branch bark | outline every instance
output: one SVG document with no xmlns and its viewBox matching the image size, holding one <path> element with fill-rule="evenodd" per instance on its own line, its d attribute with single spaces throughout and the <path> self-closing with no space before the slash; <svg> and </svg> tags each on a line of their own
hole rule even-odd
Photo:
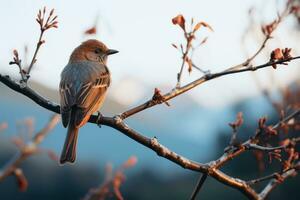
<svg viewBox="0 0 300 200">
<path fill-rule="evenodd" d="M 199 85 L 204 83 L 210 80 L 218 78 L 224 76 L 232 74 L 240 73 L 250 71 L 254 71 L 268 67 L 269 67 L 275 64 L 281 64 L 300 58 L 300 56 L 295 56 L 297 57 L 288 58 L 277 61 L 270 61 L 264 64 L 256 66 L 250 66 L 243 68 L 234 69 L 230 69 L 230 68 L 220 72 L 214 73 L 206 74 L 200 78 L 182 87 L 176 88 L 167 93 L 162 96 L 165 102 L 192 89 Z M 122 113 L 120 116 L 123 120 L 137 113 L 154 106 L 163 102 L 157 102 L 150 99 L 144 103 L 128 110 Z"/>
<path fill-rule="evenodd" d="M 229 160 L 237 156 L 247 150 L 246 146 L 251 140 L 246 141 L 243 148 L 235 148 L 224 154 L 217 160 L 206 164 L 200 163 L 186 158 L 172 151 L 158 142 L 157 138 L 150 138 L 146 137 L 137 131 L 129 127 L 124 121 L 124 115 L 122 114 L 111 117 L 102 117 L 99 121 L 98 116 L 94 115 L 90 116 L 89 122 L 97 124 L 97 122 L 115 129 L 141 144 L 151 149 L 159 155 L 177 164 L 183 168 L 207 174 L 224 184 L 234 188 L 240 191 L 250 199 L 262 199 L 258 193 L 250 187 L 247 182 L 230 176 L 219 170 L 220 167 Z M 207 75 L 177 90 L 163 96 L 168 100 L 173 98 L 193 88 L 202 83 L 212 79 L 226 75 L 247 71 L 253 71 L 270 66 L 275 63 L 278 64 L 300 58 L 300 57 L 296 57 L 274 62 L 270 62 L 254 67 L 249 67 L 245 69 L 237 69 L 230 71 L 225 71 L 218 73 Z M 13 81 L 9 76 L 4 76 L 0 74 L 0 81 L 10 88 L 28 97 L 41 106 L 56 113 L 60 113 L 60 106 L 46 99 L 27 86 L 23 87 L 17 81 Z M 147 104 L 147 106 L 139 106 L 129 113 L 125 118 L 145 109 L 153 106 L 156 104 Z M 292 116 L 288 116 L 281 121 L 284 121 L 291 119 L 300 113 L 300 109 L 292 114 Z"/>
</svg>

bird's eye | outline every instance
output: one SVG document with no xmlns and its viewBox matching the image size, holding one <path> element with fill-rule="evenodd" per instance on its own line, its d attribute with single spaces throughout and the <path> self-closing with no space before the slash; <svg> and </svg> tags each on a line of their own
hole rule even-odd
<svg viewBox="0 0 300 200">
<path fill-rule="evenodd" d="M 101 51 L 101 49 L 97 48 L 96 48 L 94 52 L 97 54 L 99 54 Z"/>
</svg>

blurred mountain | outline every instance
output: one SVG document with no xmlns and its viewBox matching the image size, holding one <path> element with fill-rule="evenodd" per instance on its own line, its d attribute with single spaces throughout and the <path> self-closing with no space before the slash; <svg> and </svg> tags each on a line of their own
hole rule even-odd
<svg viewBox="0 0 300 200">
<path fill-rule="evenodd" d="M 134 168 L 129 170 L 126 182 L 121 189 L 126 199 L 187 199 L 199 175 L 185 170 L 167 160 L 160 158 L 150 150 L 112 129 L 104 126 L 100 129 L 92 124 L 88 124 L 80 130 L 78 146 L 78 158 L 75 165 L 60 166 L 55 162 L 49 159 L 46 154 L 37 155 L 25 161 L 22 166 L 30 184 L 27 193 L 16 193 L 17 188 L 14 177 L 10 177 L 0 185 L 1 198 L 13 200 L 40 199 L 81 199 L 91 187 L 95 187 L 100 184 L 103 179 L 103 167 L 108 162 L 112 162 L 115 166 L 119 165 L 131 155 L 137 155 L 138 163 Z M 218 157 L 228 143 L 231 133 L 228 123 L 235 120 L 236 113 L 240 111 L 244 112 L 245 124 L 240 138 L 246 137 L 255 131 L 258 117 L 268 115 L 270 119 L 277 120 L 274 111 L 267 100 L 262 96 L 247 99 L 236 104 L 214 109 L 202 107 L 192 98 L 188 95 L 182 95 L 170 101 L 171 107 L 160 105 L 144 111 L 126 120 L 127 123 L 148 137 L 157 137 L 162 144 L 183 155 L 196 161 L 205 162 Z M 16 147 L 10 142 L 11 137 L 19 133 L 16 125 L 21 120 L 27 117 L 33 117 L 35 125 L 35 130 L 39 130 L 48 120 L 52 113 L 34 103 L 26 97 L 15 92 L 0 84 L 0 121 L 7 121 L 10 127 L 0 135 L 0 166 L 7 162 L 16 151 Z M 238 191 L 231 189 L 209 178 L 201 192 L 202 199 L 246 199 Z M 225 168 L 227 173 L 244 177 L 257 176 L 257 169 L 252 155 L 241 158 L 242 162 L 234 161 L 232 165 Z M 47 137 L 40 146 L 45 149 L 50 149 L 59 154 L 63 144 L 66 130 L 59 124 Z M 121 104 L 117 98 L 109 95 L 102 111 L 104 115 L 110 115 L 127 110 L 128 106 Z M 57 91 L 46 87 L 38 83 L 30 82 L 31 87 L 46 97 L 57 102 L 58 98 Z M 146 92 L 154 90 L 136 81 Z M 246 171 L 250 161 L 253 171 Z M 287 183 L 285 188 L 290 191 L 294 189 Z M 149 99 L 153 94 L 149 94 L 141 99 Z M 289 199 L 298 199 L 297 195 Z M 139 99 L 135 104 L 142 103 Z M 217 187 L 218 193 L 213 192 Z M 279 195 L 276 189 L 274 194 Z"/>
</svg>

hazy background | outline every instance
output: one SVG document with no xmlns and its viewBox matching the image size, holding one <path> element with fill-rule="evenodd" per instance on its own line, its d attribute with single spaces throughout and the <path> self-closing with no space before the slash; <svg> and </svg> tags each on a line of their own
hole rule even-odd
<svg viewBox="0 0 300 200">
<path fill-rule="evenodd" d="M 39 31 L 35 18 L 38 9 L 46 5 L 49 9 L 55 8 L 58 15 L 59 25 L 58 29 L 48 31 L 45 36 L 46 43 L 39 53 L 37 63 L 33 69 L 29 84 L 45 97 L 58 102 L 58 94 L 57 90 L 61 71 L 68 61 L 71 51 L 83 41 L 92 37 L 103 41 L 111 48 L 117 49 L 121 52 L 111 57 L 108 64 L 112 73 L 112 83 L 107 100 L 101 112 L 105 115 L 114 115 L 149 99 L 153 93 L 153 88 L 158 87 L 165 93 L 174 87 L 181 60 L 180 56 L 170 43 L 180 44 L 183 40 L 181 30 L 171 23 L 171 19 L 179 13 L 183 14 L 188 22 L 191 16 L 197 21 L 205 21 L 213 27 L 213 33 L 201 29 L 198 35 L 199 39 L 209 36 L 208 42 L 194 53 L 194 61 L 199 67 L 216 72 L 243 61 L 258 48 L 263 37 L 260 31 L 260 24 L 270 22 L 275 18 L 277 10 L 282 10 L 284 1 L 265 0 L 197 1 L 140 1 L 136 0 L 122 1 L 82 1 L 81 3 L 72 1 L 0 1 L 0 21 L 2 25 L 0 37 L 0 73 L 18 76 L 16 67 L 7 65 L 12 58 L 12 50 L 17 48 L 22 56 L 25 44 L 29 47 L 29 59 L 32 55 Z M 206 162 L 219 156 L 228 142 L 231 131 L 227 124 L 234 120 L 237 111 L 244 111 L 246 124 L 244 138 L 255 131 L 257 119 L 265 115 L 272 119 L 277 120 L 273 110 L 269 103 L 261 94 L 261 88 L 257 88 L 257 79 L 266 88 L 274 92 L 275 98 L 277 88 L 292 84 L 296 87 L 299 75 L 298 65 L 296 61 L 276 70 L 268 69 L 257 72 L 232 75 L 208 82 L 193 90 L 170 101 L 171 107 L 160 105 L 133 116 L 127 120 L 128 124 L 149 137 L 156 136 L 162 144 L 187 157 L 200 162 Z M 12 177 L 0 184 L 0 192 L 7 199 L 81 199 L 90 187 L 94 187 L 101 183 L 103 168 L 108 161 L 117 166 L 132 155 L 138 156 L 138 164 L 128 171 L 128 178 L 122 189 L 126 199 L 183 199 L 189 196 L 198 177 L 195 173 L 186 171 L 174 164 L 159 157 L 151 151 L 112 129 L 103 126 L 100 130 L 96 125 L 88 124 L 80 130 L 77 161 L 75 165 L 60 167 L 45 155 L 35 156 L 24 163 L 24 169 L 30 184 L 27 193 L 16 193 L 17 187 Z M 16 149 L 10 141 L 12 136 L 18 134 L 17 124 L 25 118 L 33 118 L 36 130 L 40 130 L 52 114 L 24 97 L 0 84 L 0 121 L 8 122 L 10 128 L 0 134 L 0 164 L 3 165 L 14 153 Z M 293 47 L 292 55 L 299 55 L 299 30 L 293 18 L 288 18 L 279 28 L 263 53 L 257 59 L 255 63 L 263 63 L 269 59 L 269 52 L 275 48 Z M 203 199 L 232 198 L 244 198 L 239 192 L 222 185 L 210 179 L 200 195 Z M 44 148 L 51 149 L 59 155 L 64 141 L 66 131 L 60 123 L 41 145 Z M 253 171 L 242 170 L 242 166 L 235 164 L 227 172 L 246 177 L 257 176 L 255 159 L 248 155 L 252 159 Z M 294 179 L 286 182 L 287 186 L 276 189 L 274 196 L 281 197 L 283 190 L 295 195 L 290 198 L 299 199 L 293 187 L 288 187 Z M 85 36 L 82 32 L 94 25 L 97 17 L 98 32 L 96 36 Z M 200 76 L 199 72 L 195 71 L 189 76 L 186 69 L 183 82 L 189 82 Z M 245 32 L 249 26 L 250 18 L 248 12 L 250 8 L 254 8 L 252 28 L 244 40 Z M 221 192 L 214 193 L 216 187 Z"/>
</svg>

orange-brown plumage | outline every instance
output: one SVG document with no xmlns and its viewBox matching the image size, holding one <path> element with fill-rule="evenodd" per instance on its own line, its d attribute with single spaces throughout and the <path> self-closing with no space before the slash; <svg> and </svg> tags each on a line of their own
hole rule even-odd
<svg viewBox="0 0 300 200">
<path fill-rule="evenodd" d="M 101 49 L 103 52 L 104 53 L 108 51 L 109 50 L 106 46 L 106 45 L 101 42 L 97 40 L 88 40 L 84 42 L 81 45 L 76 48 L 75 48 L 70 57 L 69 62 L 74 62 L 86 60 L 91 60 L 91 58 L 91 57 L 95 56 L 94 50 L 97 48 Z M 92 56 L 90 57 L 88 56 Z M 104 64 L 106 64 L 105 62 Z"/>
<path fill-rule="evenodd" d="M 76 157 L 76 146 L 79 128 L 86 124 L 92 114 L 101 107 L 105 99 L 107 89 L 110 84 L 110 73 L 106 65 L 108 55 L 117 53 L 117 51 L 109 49 L 101 42 L 96 40 L 89 40 L 84 42 L 73 51 L 70 57 L 69 62 L 61 74 L 60 91 L 60 96 L 61 112 L 63 125 L 68 128 L 67 136 L 65 142 L 60 161 L 61 163 L 70 162 L 74 162 Z"/>
</svg>

